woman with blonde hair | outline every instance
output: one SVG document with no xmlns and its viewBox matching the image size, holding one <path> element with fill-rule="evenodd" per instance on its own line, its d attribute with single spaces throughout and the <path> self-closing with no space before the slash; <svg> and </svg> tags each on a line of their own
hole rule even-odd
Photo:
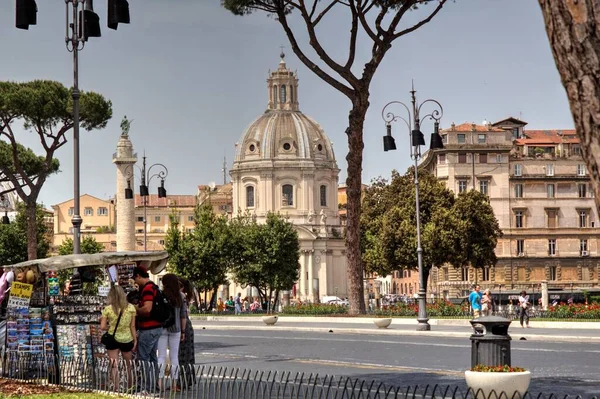
<svg viewBox="0 0 600 399">
<path fill-rule="evenodd" d="M 107 332 L 103 337 L 102 342 L 106 347 L 113 371 L 112 379 L 115 390 L 118 388 L 118 381 L 117 377 L 118 369 L 117 364 L 120 353 L 127 364 L 129 385 L 130 387 L 132 376 L 130 372 L 130 364 L 132 360 L 132 351 L 134 351 L 137 345 L 136 324 L 135 325 L 136 310 L 134 306 L 129 303 L 122 287 L 113 284 L 107 296 L 107 306 L 103 309 L 100 321 L 100 329 Z"/>
</svg>

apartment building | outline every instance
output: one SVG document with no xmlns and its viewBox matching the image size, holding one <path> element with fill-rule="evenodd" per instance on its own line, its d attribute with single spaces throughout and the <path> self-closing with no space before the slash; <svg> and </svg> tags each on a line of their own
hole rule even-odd
<svg viewBox="0 0 600 399">
<path fill-rule="evenodd" d="M 496 266 L 479 270 L 446 266 L 433 269 L 430 275 L 429 294 L 436 297 L 454 298 L 468 295 L 471 286 L 476 283 L 497 292 L 539 291 L 541 282 L 547 282 L 549 291 L 577 291 L 599 288 L 598 243 L 598 215 L 589 178 L 581 153 L 580 142 L 574 130 L 526 130 L 527 123 L 514 117 L 494 123 L 453 125 L 441 132 L 445 149 L 428 153 L 421 165 L 431 171 L 452 190 L 457 193 L 474 188 L 487 195 L 504 235 L 499 239 L 496 251 L 499 260 Z"/>
</svg>

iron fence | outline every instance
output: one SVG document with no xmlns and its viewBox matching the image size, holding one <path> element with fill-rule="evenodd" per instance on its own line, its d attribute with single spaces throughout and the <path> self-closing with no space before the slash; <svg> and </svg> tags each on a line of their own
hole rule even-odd
<svg viewBox="0 0 600 399">
<path fill-rule="evenodd" d="M 413 386 L 390 386 L 381 382 L 306 373 L 294 373 L 282 371 L 253 371 L 236 368 L 199 366 L 175 368 L 163 370 L 153 364 L 137 361 L 128 362 L 122 361 L 112 362 L 108 359 L 61 359 L 60 364 L 55 356 L 3 356 L 0 372 L 4 378 L 14 379 L 26 384 L 58 385 L 74 391 L 113 393 L 131 397 L 154 397 L 180 399 L 343 399 L 600 399 L 596 396 L 585 398 L 579 395 L 534 394 L 530 393 L 509 395 L 503 392 L 493 392 L 486 394 L 480 391 L 462 390 L 458 387 L 439 385 Z"/>
</svg>

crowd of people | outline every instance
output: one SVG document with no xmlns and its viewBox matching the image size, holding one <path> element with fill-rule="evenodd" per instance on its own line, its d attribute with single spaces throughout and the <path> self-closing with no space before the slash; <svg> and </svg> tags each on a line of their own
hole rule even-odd
<svg viewBox="0 0 600 399">
<path fill-rule="evenodd" d="M 139 290 L 126 295 L 122 287 L 113 284 L 107 298 L 107 304 L 102 313 L 100 329 L 106 332 L 103 341 L 111 361 L 115 366 L 121 355 L 128 365 L 128 389 L 133 391 L 138 388 L 148 395 L 158 389 L 169 389 L 179 392 L 182 386 L 188 386 L 194 382 L 194 337 L 192 324 L 189 317 L 189 307 L 194 297 L 193 285 L 187 280 L 170 273 L 162 277 L 162 290 L 150 280 L 148 270 L 142 266 L 137 266 L 133 272 L 133 279 Z M 146 363 L 144 370 L 146 377 L 141 379 L 145 386 L 134 387 L 132 381 L 131 360 L 135 359 Z M 166 300 L 171 307 L 173 314 L 168 323 L 161 319 L 157 312 L 161 298 Z M 162 387 L 160 383 L 165 375 L 167 352 L 168 348 L 170 365 L 168 371 L 172 382 L 170 387 Z M 112 367 L 112 382 L 116 391 L 119 383 L 117 367 Z"/>
<path fill-rule="evenodd" d="M 236 297 L 230 296 L 228 300 L 224 302 L 222 298 L 218 298 L 216 306 L 217 307 L 213 310 L 219 313 L 230 312 L 235 314 L 248 313 L 257 313 L 263 310 L 261 303 L 258 297 L 246 297 L 242 298 L 240 292 Z"/>
<path fill-rule="evenodd" d="M 492 315 L 497 309 L 497 305 L 490 289 L 486 289 L 483 293 L 480 290 L 480 285 L 475 285 L 468 299 L 473 313 L 473 318 Z M 522 290 L 518 298 L 518 304 L 515 308 L 511 299 L 509 303 L 509 312 L 513 310 L 519 319 L 522 328 L 529 328 L 529 314 L 528 310 L 531 308 L 532 304 L 529 296 L 525 290 Z"/>
</svg>

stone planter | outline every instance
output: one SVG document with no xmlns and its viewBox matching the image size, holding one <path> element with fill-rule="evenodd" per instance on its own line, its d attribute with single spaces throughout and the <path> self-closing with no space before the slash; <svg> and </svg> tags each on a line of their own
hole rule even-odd
<svg viewBox="0 0 600 399">
<path fill-rule="evenodd" d="M 262 321 L 267 325 L 271 326 L 275 324 L 277 322 L 278 318 L 278 316 L 272 315 L 268 316 L 264 316 L 262 317 Z"/>
<path fill-rule="evenodd" d="M 386 328 L 391 324 L 392 320 L 391 318 L 382 318 L 378 319 L 374 319 L 373 321 L 375 325 L 379 328 L 385 329 Z"/>
<path fill-rule="evenodd" d="M 465 371 L 465 377 L 467 385 L 473 392 L 474 399 L 486 399 L 496 397 L 500 398 L 503 393 L 509 398 L 523 397 L 529 386 L 531 378 L 531 371 L 517 372 L 483 372 Z M 515 395 L 518 393 L 520 396 Z"/>
</svg>

